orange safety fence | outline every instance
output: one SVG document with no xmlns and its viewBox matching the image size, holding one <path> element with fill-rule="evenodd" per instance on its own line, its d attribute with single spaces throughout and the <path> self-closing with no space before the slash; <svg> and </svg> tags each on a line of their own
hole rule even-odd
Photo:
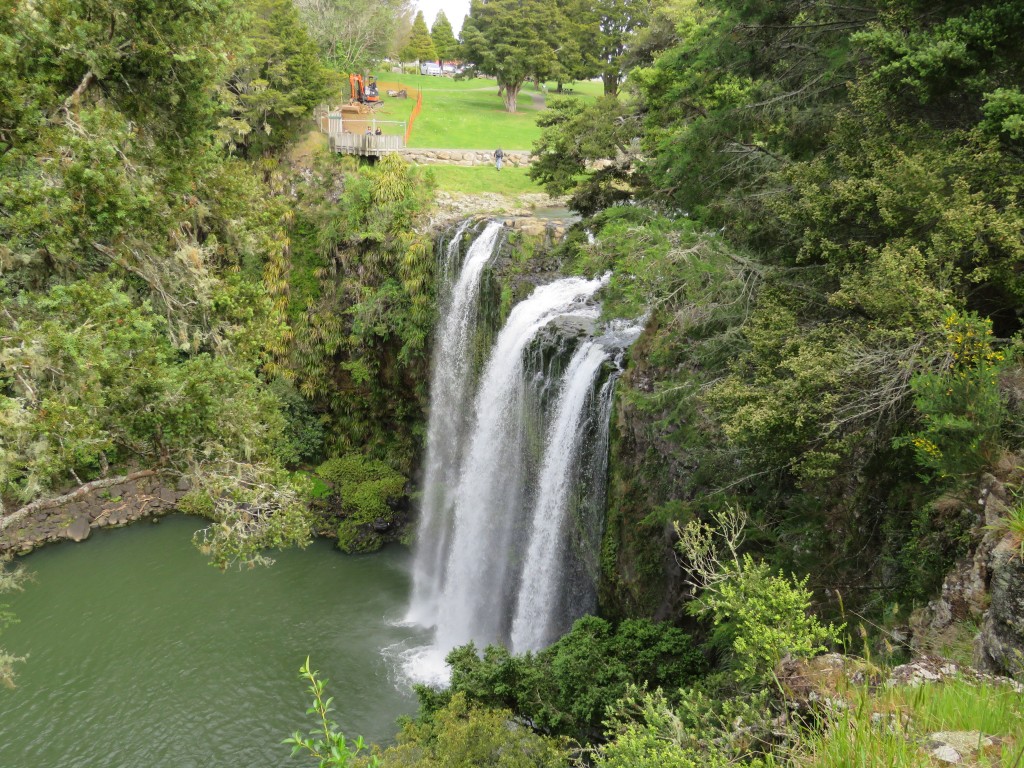
<svg viewBox="0 0 1024 768">
<path fill-rule="evenodd" d="M 416 102 L 410 115 L 409 121 L 406 128 L 405 139 L 406 146 L 408 144 L 415 119 L 420 114 L 422 107 L 422 91 L 417 92 Z"/>
</svg>

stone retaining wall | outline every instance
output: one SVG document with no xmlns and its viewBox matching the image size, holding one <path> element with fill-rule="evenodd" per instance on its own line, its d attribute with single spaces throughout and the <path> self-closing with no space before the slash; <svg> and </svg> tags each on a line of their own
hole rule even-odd
<svg viewBox="0 0 1024 768">
<path fill-rule="evenodd" d="M 25 554 L 43 543 L 64 540 L 81 541 L 89 536 L 91 529 L 104 526 L 119 527 L 146 517 L 172 512 L 189 488 L 185 481 L 168 478 L 151 471 L 141 471 L 119 478 L 112 478 L 113 482 L 94 488 L 85 487 L 64 496 L 31 505 L 27 514 L 12 513 L 8 519 L 0 518 L 0 555 L 7 553 Z"/>
<path fill-rule="evenodd" d="M 494 165 L 494 150 L 417 149 L 404 148 L 401 153 L 406 160 L 420 164 L 439 164 L 467 166 Z M 531 165 L 531 153 L 526 150 L 503 150 L 504 156 L 503 165 L 507 167 L 525 167 Z"/>
</svg>

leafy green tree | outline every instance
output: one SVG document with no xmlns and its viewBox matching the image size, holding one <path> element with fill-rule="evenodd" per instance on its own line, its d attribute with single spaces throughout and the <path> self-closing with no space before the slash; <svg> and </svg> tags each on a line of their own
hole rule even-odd
<svg viewBox="0 0 1024 768">
<path fill-rule="evenodd" d="M 322 64 L 317 46 L 309 36 L 292 0 L 251 0 L 249 33 L 250 49 L 242 57 L 225 86 L 234 110 L 232 117 L 221 124 L 230 134 L 232 144 L 248 156 L 256 157 L 279 150 L 295 139 L 315 106 L 326 100 L 331 92 L 328 72 Z"/>
<path fill-rule="evenodd" d="M 603 82 L 604 95 L 609 96 L 617 95 L 620 83 L 627 73 L 627 52 L 633 35 L 649 23 L 658 4 L 657 0 L 596 0 L 594 7 L 597 34 L 590 38 L 598 70 Z"/>
<path fill-rule="evenodd" d="M 516 112 L 518 93 L 528 79 L 546 79 L 557 71 L 558 63 L 556 52 L 559 46 L 560 15 L 556 5 L 538 0 L 488 0 L 488 2 L 473 2 L 462 28 L 459 55 L 469 68 L 468 74 L 479 72 L 496 78 L 508 112 Z"/>
<path fill-rule="evenodd" d="M 405 49 L 405 58 L 414 59 L 421 62 L 437 60 L 438 56 L 434 43 L 425 21 L 422 11 L 418 11 L 413 21 L 410 39 Z"/>
<path fill-rule="evenodd" d="M 403 20 L 410 15 L 411 7 L 408 0 L 296 0 L 296 5 L 313 38 L 324 55 L 342 72 L 365 71 L 376 65 L 392 52 L 393 42 Z"/>
<path fill-rule="evenodd" d="M 457 55 L 458 43 L 454 35 L 453 29 L 443 10 L 439 11 L 431 28 L 430 33 L 438 59 L 445 61 L 452 60 Z"/>
<path fill-rule="evenodd" d="M 571 192 L 570 206 L 586 216 L 630 198 L 634 192 L 631 177 L 639 150 L 640 119 L 615 98 L 602 98 L 592 105 L 574 99 L 552 100 L 545 111 L 538 115 L 537 123 L 544 131 L 533 147 L 534 162 L 530 167 L 529 176 L 544 185 L 549 194 L 562 195 Z"/>
<path fill-rule="evenodd" d="M 460 694 L 489 707 L 509 709 L 541 732 L 584 740 L 599 739 L 606 708 L 624 695 L 629 685 L 642 683 L 674 689 L 690 681 L 702 669 L 703 661 L 689 637 L 677 628 L 643 619 L 626 620 L 615 627 L 607 621 L 590 615 L 577 621 L 571 631 L 551 646 L 535 654 L 514 656 L 501 646 L 489 646 L 480 657 L 472 644 L 452 651 L 447 660 L 452 667 L 451 691 L 439 696 L 427 688 L 418 691 L 427 714 L 446 702 L 452 694 Z"/>
<path fill-rule="evenodd" d="M 380 765 L 389 768 L 562 768 L 569 758 L 568 748 L 560 741 L 536 734 L 510 711 L 481 707 L 472 703 L 462 692 L 453 695 L 447 703 L 428 718 L 406 724 L 398 737 L 398 744 L 382 752 Z"/>
</svg>

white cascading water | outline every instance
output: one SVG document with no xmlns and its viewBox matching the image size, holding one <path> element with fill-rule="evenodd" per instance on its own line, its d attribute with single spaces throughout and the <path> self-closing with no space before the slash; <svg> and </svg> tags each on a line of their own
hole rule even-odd
<svg viewBox="0 0 1024 768">
<path fill-rule="evenodd" d="M 456 279 L 457 244 L 448 246 L 445 276 L 452 288 L 442 307 L 435 352 L 424 488 L 414 567 L 414 588 L 407 621 L 434 629 L 433 645 L 403 651 L 405 675 L 418 682 L 445 684 L 449 674 L 444 658 L 450 650 L 465 643 L 509 645 L 517 651 L 543 647 L 595 604 L 596 552 L 600 535 L 606 455 L 609 411 L 614 374 L 598 387 L 603 364 L 635 338 L 623 340 L 614 333 L 591 337 L 600 310 L 591 298 L 608 279 L 567 278 L 540 287 L 513 308 L 478 378 L 473 360 L 482 273 L 500 238 L 501 224 L 489 224 L 471 245 Z M 559 375 L 560 365 L 571 351 L 571 360 Z"/>
<path fill-rule="evenodd" d="M 498 246 L 503 227 L 500 222 L 490 222 L 468 249 L 457 278 L 453 280 L 458 261 L 462 237 L 470 222 L 466 220 L 456 231 L 449 242 L 442 267 L 451 282 L 451 288 L 441 306 L 441 315 L 434 355 L 431 400 L 428 425 L 427 454 L 413 574 L 413 591 L 408 620 L 424 626 L 433 626 L 442 587 L 447 548 L 451 531 L 449 507 L 461 457 L 460 450 L 467 405 L 471 347 L 476 326 L 477 308 L 482 272 Z"/>
<path fill-rule="evenodd" d="M 558 399 L 546 439 L 538 492 L 533 511 L 529 541 L 511 634 L 512 651 L 519 652 L 540 649 L 549 643 L 561 628 L 558 614 L 560 593 L 564 580 L 566 537 L 571 494 L 574 488 L 588 405 L 592 399 L 594 384 L 602 365 L 610 355 L 595 341 L 587 340 L 578 347 L 563 375 Z"/>
<path fill-rule="evenodd" d="M 515 580 L 508 578 L 512 559 L 512 534 L 522 517 L 524 504 L 523 461 L 524 350 L 540 330 L 558 317 L 597 318 L 598 308 L 586 303 L 607 279 L 566 278 L 535 289 L 531 295 L 514 307 L 493 348 L 482 377 L 474 407 L 474 430 L 463 461 L 454 507 L 454 531 L 438 613 L 435 642 L 438 650 L 446 651 L 471 641 L 480 645 L 502 642 L 508 634 Z"/>
</svg>

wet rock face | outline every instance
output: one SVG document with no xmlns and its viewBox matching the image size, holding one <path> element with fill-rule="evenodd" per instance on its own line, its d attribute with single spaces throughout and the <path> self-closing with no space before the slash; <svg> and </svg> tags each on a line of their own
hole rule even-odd
<svg viewBox="0 0 1024 768">
<path fill-rule="evenodd" d="M 990 565 L 991 578 L 989 590 L 991 603 L 979 636 L 976 647 L 977 663 L 983 668 L 1024 681 L 1024 562 L 1021 558 L 1019 549 L 1010 538 L 1005 538 L 993 550 Z"/>
</svg>

